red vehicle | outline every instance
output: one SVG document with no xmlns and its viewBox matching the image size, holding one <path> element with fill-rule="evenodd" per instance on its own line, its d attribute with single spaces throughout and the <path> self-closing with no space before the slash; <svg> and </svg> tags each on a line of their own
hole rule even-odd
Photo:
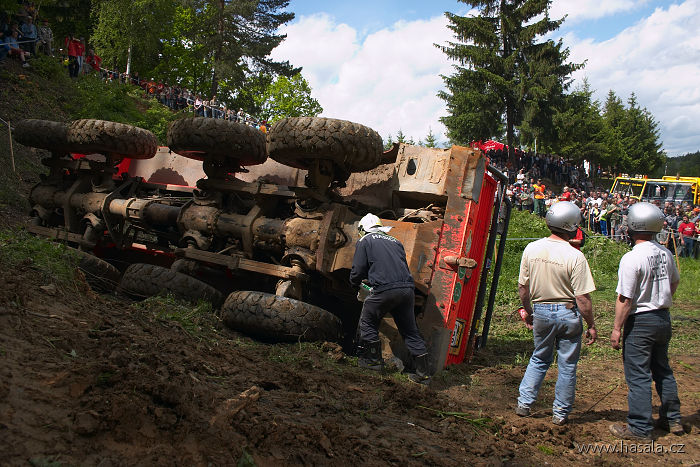
<svg viewBox="0 0 700 467">
<path fill-rule="evenodd" d="M 361 307 L 347 281 L 357 240 L 357 222 L 367 211 L 377 214 L 403 244 L 415 283 L 417 321 L 432 356 L 433 370 L 469 359 L 475 349 L 486 344 L 510 210 L 503 175 L 491 166 L 481 151 L 457 146 L 442 150 L 401 144 L 383 153 L 381 138 L 372 129 L 351 122 L 321 118 L 291 118 L 275 123 L 266 136 L 248 126 L 222 120 L 196 118 L 179 120 L 168 131 L 169 148 L 157 148 L 143 130 L 100 121 L 79 121 L 67 126 L 67 137 L 58 128 L 49 139 L 31 137 L 55 122 L 25 123 L 14 136 L 21 143 L 52 150 L 50 175 L 32 190 L 33 221 L 29 229 L 36 234 L 61 239 L 96 254 L 120 267 L 122 291 L 138 297 L 166 291 L 187 299 L 207 298 L 221 308 L 225 324 L 265 340 L 341 340 L 348 346 L 352 343 Z M 390 317 L 381 328 L 393 353 L 406 361 L 408 355 Z M 491 286 L 486 285 L 498 235 L 500 239 Z M 77 160 L 65 154 L 80 151 L 96 154 Z M 482 314 L 488 288 L 488 310 Z"/>
</svg>

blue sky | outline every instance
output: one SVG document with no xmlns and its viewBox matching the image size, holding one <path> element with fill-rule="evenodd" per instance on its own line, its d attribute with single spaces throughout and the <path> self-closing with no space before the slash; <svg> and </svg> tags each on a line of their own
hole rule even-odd
<svg viewBox="0 0 700 467">
<path fill-rule="evenodd" d="M 433 45 L 453 40 L 443 13 L 448 11 L 463 15 L 469 12 L 469 5 L 453 0 L 374 0 L 335 1 L 291 0 L 289 7 L 297 16 L 284 30 L 289 37 L 272 55 L 303 67 L 302 73 L 312 86 L 314 95 L 324 108 L 324 116 L 353 120 L 372 127 L 385 137 L 400 130 L 418 141 L 431 131 L 444 141 L 444 130 L 438 118 L 445 115 L 444 102 L 435 96 L 443 86 L 440 74 L 451 74 L 453 64 Z M 587 79 L 601 101 L 611 88 L 624 100 L 633 92 L 637 95 L 640 105 L 649 109 L 659 123 L 664 149 L 672 156 L 700 150 L 700 134 L 697 130 L 700 110 L 700 0 L 655 1 L 651 0 L 554 0 L 550 15 L 555 18 L 567 14 L 567 20 L 554 36 L 562 38 L 571 51 L 571 60 L 575 62 L 587 61 L 586 68 L 574 75 L 576 85 Z"/>
</svg>

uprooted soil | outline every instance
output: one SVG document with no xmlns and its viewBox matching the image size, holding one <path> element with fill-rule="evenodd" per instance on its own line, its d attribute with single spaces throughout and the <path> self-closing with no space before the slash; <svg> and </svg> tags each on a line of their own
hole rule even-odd
<svg viewBox="0 0 700 467">
<path fill-rule="evenodd" d="M 0 451 L 3 465 L 323 465 L 420 465 L 511 464 L 515 465 L 652 463 L 695 464 L 700 461 L 700 442 L 697 437 L 700 402 L 699 359 L 697 355 L 672 356 L 689 434 L 681 438 L 657 431 L 656 448 L 683 442 L 683 454 L 580 454 L 579 448 L 587 444 L 617 443 L 608 432 L 608 424 L 625 420 L 626 394 L 621 364 L 585 360 L 580 364 L 577 407 L 568 426 L 552 426 L 547 406 L 551 403 L 556 369 L 546 379 L 534 416 L 520 419 L 512 413 L 523 366 L 495 365 L 495 356 L 484 353 L 471 365 L 454 367 L 438 375 L 428 389 L 411 383 L 397 374 L 382 377 L 358 368 L 336 345 L 272 345 L 258 343 L 223 327 L 214 314 L 202 320 L 194 330 L 115 296 L 96 295 L 86 285 L 54 286 L 28 263 L 15 268 L 0 267 Z"/>
</svg>

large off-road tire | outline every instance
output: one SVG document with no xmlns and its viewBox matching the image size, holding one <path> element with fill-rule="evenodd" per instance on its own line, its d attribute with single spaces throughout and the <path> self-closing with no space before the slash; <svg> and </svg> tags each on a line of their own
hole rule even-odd
<svg viewBox="0 0 700 467">
<path fill-rule="evenodd" d="M 158 142 L 154 134 L 147 130 L 130 125 L 109 121 L 90 119 L 75 120 L 68 128 L 67 139 L 71 153 L 103 153 L 110 154 L 117 158 L 124 157 L 135 159 L 148 159 L 154 156 L 158 148 Z"/>
<path fill-rule="evenodd" d="M 276 122 L 269 131 L 267 139 L 269 157 L 283 164 L 307 170 L 314 159 L 326 159 L 331 160 L 350 173 L 370 170 L 380 165 L 383 148 L 382 139 L 378 133 L 363 125 L 343 120 L 315 117 L 289 117 Z"/>
<path fill-rule="evenodd" d="M 228 160 L 234 161 L 243 166 L 255 165 L 264 163 L 267 158 L 265 136 L 262 132 L 250 126 L 239 123 L 218 119 L 195 117 L 196 118 L 183 118 L 170 124 L 167 135 L 167 144 L 173 152 L 192 159 L 203 160 L 208 156 L 222 157 Z"/>
<path fill-rule="evenodd" d="M 113 292 L 119 283 L 120 279 L 120 273 L 118 269 L 109 263 L 89 253 L 83 251 L 68 247 L 69 253 L 77 262 L 77 266 L 84 275 L 87 283 L 94 290 L 101 292 Z"/>
<path fill-rule="evenodd" d="M 68 152 L 68 142 L 67 138 L 68 124 L 54 121 L 34 119 L 26 119 L 15 123 L 13 134 L 15 141 L 25 146 L 45 149 L 54 152 Z"/>
<path fill-rule="evenodd" d="M 312 341 L 339 340 L 342 336 L 342 325 L 340 320 L 335 316 L 322 308 L 294 299 L 256 291 L 238 291 L 230 294 L 222 308 L 222 317 L 224 324 L 233 329 L 264 340 L 275 341 Z"/>
<path fill-rule="evenodd" d="M 137 263 L 131 265 L 125 270 L 120 283 L 120 291 L 135 299 L 142 299 L 159 295 L 171 295 L 176 298 L 195 303 L 201 300 L 209 301 L 217 309 L 224 300 L 223 294 L 213 287 L 193 277 L 158 266 L 149 264 Z"/>
</svg>

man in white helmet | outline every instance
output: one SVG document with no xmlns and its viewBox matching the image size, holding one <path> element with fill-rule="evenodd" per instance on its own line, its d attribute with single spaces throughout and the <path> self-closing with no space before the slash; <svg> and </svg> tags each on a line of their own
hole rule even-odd
<svg viewBox="0 0 700 467">
<path fill-rule="evenodd" d="M 371 288 L 371 292 L 364 302 L 359 322 L 358 362 L 361 367 L 382 371 L 383 365 L 378 329 L 381 320 L 387 313 L 391 313 L 408 350 L 415 359 L 416 371 L 408 376 L 411 381 L 422 384 L 428 384 L 430 380 L 429 361 L 425 343 L 416 325 L 414 310 L 414 282 L 409 270 L 403 245 L 395 238 L 387 233 L 392 228 L 383 226 L 379 218 L 372 214 L 367 214 L 359 221 L 358 232 L 361 238 L 357 241 L 350 278 L 351 284 L 358 289 L 366 278 Z"/>
<path fill-rule="evenodd" d="M 523 252 L 519 277 L 519 293 L 523 307 L 527 313 L 526 322 L 529 328 L 533 329 L 534 350 L 520 386 L 516 415 L 529 417 L 532 404 L 536 401 L 541 384 L 554 357 L 554 349 L 558 351 L 558 375 L 555 391 L 552 422 L 557 425 L 565 424 L 572 409 L 575 397 L 576 369 L 580 354 L 583 327 L 581 317 L 585 319 L 588 328 L 586 335 L 590 346 L 597 338 L 590 295 L 595 288 L 590 268 L 582 252 L 571 246 L 568 242 L 575 236 L 581 217 L 579 208 L 571 202 L 563 201 L 553 205 L 546 214 L 546 223 L 551 232 L 550 236 L 528 244 Z"/>
<path fill-rule="evenodd" d="M 660 209 L 652 204 L 643 202 L 630 206 L 627 217 L 628 234 L 633 245 L 632 250 L 623 256 L 619 266 L 614 325 L 610 340 L 614 349 L 623 348 L 624 371 L 628 387 L 628 413 L 627 424 L 610 424 L 610 431 L 619 438 L 650 441 L 653 427 L 651 384 L 653 380 L 661 402 L 657 426 L 678 435 L 684 434 L 676 381 L 668 361 L 668 347 L 672 332 L 669 311 L 680 277 L 671 251 L 652 240 L 663 227 L 664 218 Z M 624 324 L 624 343 L 620 342 Z"/>
</svg>

